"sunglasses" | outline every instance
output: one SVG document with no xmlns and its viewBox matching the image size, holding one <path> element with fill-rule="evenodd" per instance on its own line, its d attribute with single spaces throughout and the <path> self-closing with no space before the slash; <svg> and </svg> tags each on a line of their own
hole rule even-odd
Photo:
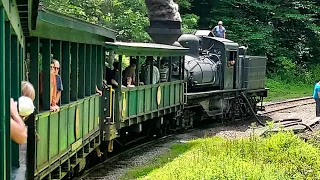
<svg viewBox="0 0 320 180">
<path fill-rule="evenodd" d="M 59 67 L 55 67 L 51 66 L 52 69 L 59 70 L 60 68 Z"/>
</svg>

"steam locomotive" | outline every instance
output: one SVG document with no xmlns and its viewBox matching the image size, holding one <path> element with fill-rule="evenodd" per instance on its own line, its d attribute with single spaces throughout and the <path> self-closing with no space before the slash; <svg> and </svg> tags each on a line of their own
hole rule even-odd
<svg viewBox="0 0 320 180">
<path fill-rule="evenodd" d="M 237 43 L 230 40 L 213 36 L 210 30 L 198 30 L 191 34 L 182 34 L 179 22 L 175 21 L 150 21 L 150 27 L 146 30 L 156 43 L 169 44 L 190 49 L 184 59 L 184 79 L 187 84 L 187 104 L 185 112 L 186 116 L 191 118 L 187 121 L 192 122 L 194 118 L 199 119 L 215 118 L 218 119 L 234 119 L 249 116 L 258 110 L 262 110 L 264 106 L 257 106 L 257 102 L 262 102 L 264 97 L 267 97 L 268 88 L 265 88 L 265 82 L 267 58 L 259 56 L 247 56 L 247 47 L 241 46 Z"/>
</svg>

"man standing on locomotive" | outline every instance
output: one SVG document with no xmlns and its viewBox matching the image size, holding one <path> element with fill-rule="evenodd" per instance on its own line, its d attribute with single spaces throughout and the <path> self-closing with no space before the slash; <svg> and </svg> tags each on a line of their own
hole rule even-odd
<svg viewBox="0 0 320 180">
<path fill-rule="evenodd" d="M 314 87 L 313 98 L 315 99 L 316 105 L 316 117 L 320 117 L 320 80 L 317 80 L 315 85 Z"/>
<path fill-rule="evenodd" d="M 218 26 L 215 26 L 212 30 L 212 35 L 213 33 L 216 37 L 225 38 L 226 34 L 226 29 L 222 26 L 223 22 L 221 21 L 219 21 L 218 24 Z"/>
</svg>

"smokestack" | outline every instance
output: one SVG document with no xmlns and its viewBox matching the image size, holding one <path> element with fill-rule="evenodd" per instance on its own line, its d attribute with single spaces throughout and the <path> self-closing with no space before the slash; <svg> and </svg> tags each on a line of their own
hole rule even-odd
<svg viewBox="0 0 320 180">
<path fill-rule="evenodd" d="M 148 33 L 155 43 L 166 44 L 171 45 L 179 38 L 182 33 L 181 26 L 181 18 L 180 14 L 178 10 L 178 5 L 171 0 L 145 0 L 146 5 L 148 9 L 149 18 L 150 22 L 150 26 L 146 29 Z"/>
</svg>

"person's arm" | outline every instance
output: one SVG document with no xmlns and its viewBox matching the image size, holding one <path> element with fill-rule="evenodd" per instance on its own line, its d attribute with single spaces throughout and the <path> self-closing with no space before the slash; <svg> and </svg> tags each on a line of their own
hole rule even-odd
<svg viewBox="0 0 320 180">
<path fill-rule="evenodd" d="M 17 109 L 17 103 L 12 100 L 14 99 L 11 99 L 10 102 L 10 116 L 11 114 L 10 123 L 10 136 L 13 141 L 19 144 L 23 144 L 26 143 L 27 139 L 27 130 L 23 121 L 19 115 Z"/>
<path fill-rule="evenodd" d="M 319 99 L 320 97 L 320 91 L 317 92 Z"/>
<path fill-rule="evenodd" d="M 57 88 L 56 84 L 56 80 L 55 75 L 51 74 L 50 75 L 50 80 L 52 84 L 51 86 L 50 84 L 50 95 L 51 99 L 50 104 L 50 110 L 54 112 L 58 112 L 60 109 L 58 105 L 57 107 L 57 100 L 56 102 L 57 97 L 56 99 L 57 94 L 56 90 Z"/>
<path fill-rule="evenodd" d="M 225 31 L 224 34 L 224 40 L 226 36 L 226 35 Z"/>
<path fill-rule="evenodd" d="M 99 90 L 96 84 L 96 92 L 99 93 L 100 97 L 102 95 L 102 91 Z"/>
<path fill-rule="evenodd" d="M 56 80 L 57 78 L 56 84 L 57 82 L 57 88 L 56 103 L 58 104 L 61 98 L 61 93 L 63 90 L 63 86 L 61 78 L 58 74 L 56 77 L 57 77 Z"/>
<path fill-rule="evenodd" d="M 61 91 L 59 90 L 57 91 L 56 100 L 57 105 L 58 104 L 60 100 L 61 96 Z"/>
<path fill-rule="evenodd" d="M 112 79 L 111 80 L 111 84 L 115 86 L 118 86 L 118 84 L 116 80 Z"/>
<path fill-rule="evenodd" d="M 135 85 L 136 85 L 136 74 L 134 69 L 132 77 L 132 84 Z"/>
</svg>

